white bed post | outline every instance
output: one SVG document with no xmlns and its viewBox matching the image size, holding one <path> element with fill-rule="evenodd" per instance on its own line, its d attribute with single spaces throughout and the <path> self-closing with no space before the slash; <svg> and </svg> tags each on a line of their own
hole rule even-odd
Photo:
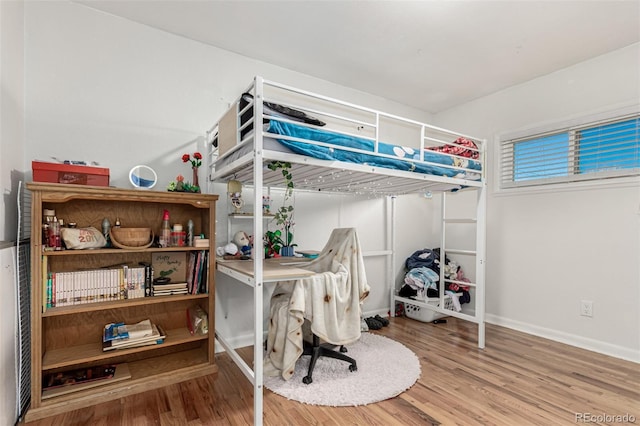
<svg viewBox="0 0 640 426">
<path fill-rule="evenodd" d="M 447 286 L 445 279 L 445 268 L 447 255 L 446 240 L 446 226 L 447 222 L 446 209 L 446 204 L 447 192 L 443 192 L 441 199 L 441 231 L 440 254 L 440 269 L 438 291 L 439 300 L 438 305 L 441 309 L 445 307 L 445 293 Z"/>
<path fill-rule="evenodd" d="M 388 259 L 387 264 L 388 271 L 387 276 L 388 282 L 388 286 L 390 293 L 390 317 L 395 317 L 395 293 L 396 289 L 395 276 L 397 258 L 396 257 L 396 231 L 395 227 L 396 221 L 396 196 L 387 197 L 386 207 L 387 213 L 387 233 L 386 250 L 391 250 L 391 256 L 386 258 Z"/>
<path fill-rule="evenodd" d="M 483 182 L 482 186 L 478 188 L 477 200 L 476 225 L 476 265 L 476 317 L 478 321 L 478 347 L 482 349 L 485 347 L 485 269 L 486 261 L 485 257 L 486 245 L 486 183 Z"/>
<path fill-rule="evenodd" d="M 263 180 L 263 135 L 261 130 L 263 111 L 263 78 L 256 76 L 255 81 L 253 134 L 254 132 L 254 165 L 253 169 L 254 191 L 254 213 L 253 217 L 254 243 L 253 251 L 255 284 L 254 289 L 254 357 L 253 361 L 254 381 L 254 425 L 262 425 L 263 421 L 263 352 L 262 348 L 263 332 L 263 258 L 264 254 L 263 235 L 263 219 L 262 202 Z"/>
</svg>

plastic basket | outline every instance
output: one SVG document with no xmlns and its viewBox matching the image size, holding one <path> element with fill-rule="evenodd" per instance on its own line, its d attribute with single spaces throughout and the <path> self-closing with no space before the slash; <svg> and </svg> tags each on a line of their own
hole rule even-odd
<svg viewBox="0 0 640 426">
<path fill-rule="evenodd" d="M 433 310 L 406 302 L 404 302 L 405 314 L 408 318 L 414 319 L 423 322 L 430 322 L 447 316 L 447 315 Z M 451 297 L 445 297 L 444 301 L 445 305 L 444 308 L 448 310 L 455 310 Z M 428 298 L 426 302 L 428 305 L 439 306 L 440 298 Z"/>
</svg>

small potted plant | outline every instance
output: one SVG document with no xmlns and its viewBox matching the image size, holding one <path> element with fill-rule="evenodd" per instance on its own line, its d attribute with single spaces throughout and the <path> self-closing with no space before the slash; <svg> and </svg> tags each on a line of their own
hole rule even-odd
<svg viewBox="0 0 640 426">
<path fill-rule="evenodd" d="M 170 182 L 167 188 L 168 191 L 173 192 L 200 192 L 200 188 L 189 183 L 184 181 L 184 176 L 178 175 L 175 181 Z"/>
<path fill-rule="evenodd" d="M 284 243 L 281 237 L 281 233 L 280 229 L 275 231 L 266 231 L 264 241 L 265 257 L 268 258 L 279 257 L 281 248 L 283 247 Z"/>
<path fill-rule="evenodd" d="M 294 256 L 294 247 L 298 245 L 293 243 L 293 234 L 291 231 L 293 227 L 294 223 L 291 216 L 285 220 L 283 224 L 284 230 L 283 241 L 283 245 L 281 248 L 280 252 L 282 256 L 287 256 L 289 257 Z"/>
<path fill-rule="evenodd" d="M 181 174 L 176 177 L 176 180 L 169 183 L 167 190 L 171 192 L 190 192 L 197 193 L 201 192 L 198 177 L 198 169 L 202 164 L 202 156 L 199 152 L 195 152 L 192 156 L 188 154 L 184 154 L 181 159 L 183 163 L 190 162 L 192 167 L 193 179 L 191 183 L 185 181 L 185 178 Z"/>
</svg>

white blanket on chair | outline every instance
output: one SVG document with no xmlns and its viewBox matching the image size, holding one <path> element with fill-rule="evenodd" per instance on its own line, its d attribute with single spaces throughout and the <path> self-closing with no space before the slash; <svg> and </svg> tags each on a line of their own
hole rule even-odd
<svg viewBox="0 0 640 426">
<path fill-rule="evenodd" d="M 278 282 L 271 299 L 271 304 L 266 358 L 264 364 L 264 374 L 269 375 L 281 375 L 286 381 L 293 375 L 296 361 L 303 352 L 303 342 L 302 325 L 306 317 L 311 325 L 311 331 L 325 341 L 338 345 L 350 343 L 360 338 L 360 305 L 369 292 L 359 240 L 354 228 L 334 229 L 329 240 L 319 256 L 305 268 L 317 272 L 312 276 L 294 281 Z"/>
</svg>

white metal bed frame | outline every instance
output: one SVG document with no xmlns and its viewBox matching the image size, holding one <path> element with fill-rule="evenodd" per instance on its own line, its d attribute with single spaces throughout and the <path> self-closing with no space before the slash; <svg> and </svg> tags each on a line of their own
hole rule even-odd
<svg viewBox="0 0 640 426">
<path fill-rule="evenodd" d="M 246 90 L 254 95 L 253 118 L 245 123 L 240 123 L 240 116 L 250 108 L 251 104 L 240 110 L 236 101 L 229 111 L 235 108 L 237 145 L 222 154 L 211 143 L 220 133 L 220 121 L 207 131 L 209 182 L 224 182 L 234 178 L 254 187 L 253 233 L 257 236 L 264 235 L 262 200 L 265 187 L 282 187 L 282 175 L 263 166 L 272 161 L 283 161 L 291 163 L 296 182 L 296 190 L 311 190 L 323 192 L 371 193 L 388 197 L 387 249 L 371 255 L 389 255 L 387 277 L 390 306 L 390 313 L 394 315 L 396 302 L 404 302 L 476 323 L 478 327 L 478 348 L 485 348 L 484 312 L 485 224 L 486 189 L 485 176 L 485 141 L 455 132 L 356 105 L 270 81 L 257 76 Z M 434 130 L 455 137 L 466 137 L 477 143 L 482 168 L 480 180 L 429 175 L 338 161 L 321 160 L 301 155 L 264 149 L 264 138 L 271 136 L 259 125 L 241 139 L 240 132 L 251 123 L 262 123 L 264 115 L 263 102 L 273 100 L 265 98 L 265 88 L 273 88 L 335 105 L 339 108 L 350 108 L 373 114 L 373 122 L 355 120 L 305 106 L 289 105 L 311 114 L 320 114 L 324 117 L 342 119 L 355 125 L 373 126 L 375 135 L 373 139 L 377 152 L 380 119 L 391 119 L 421 127 L 419 147 L 422 151 L 429 140 L 442 143 L 447 141 L 428 138 L 426 130 Z M 447 219 L 445 195 L 442 200 L 441 260 L 449 253 L 475 257 L 475 283 L 459 283 L 471 286 L 474 291 L 475 308 L 473 314 L 445 310 L 445 286 L 441 286 L 438 306 L 398 296 L 394 278 L 397 262 L 395 254 L 395 196 L 404 194 L 447 191 L 455 186 L 477 190 L 476 218 Z M 217 270 L 253 288 L 254 320 L 253 369 L 246 363 L 224 337 L 216 329 L 216 338 L 254 387 L 254 424 L 261 425 L 263 413 L 263 287 L 266 282 L 279 280 L 266 278 L 263 273 L 263 258 L 255 255 L 252 275 L 241 273 L 218 262 Z M 476 225 L 476 250 L 462 250 L 446 247 L 446 224 L 469 223 Z M 216 160 L 226 157 L 247 144 L 254 146 L 251 150 L 221 168 L 216 168 Z M 255 238 L 253 253 L 264 253 L 262 238 Z M 442 267 L 440 282 L 458 282 L 445 279 Z"/>
</svg>

